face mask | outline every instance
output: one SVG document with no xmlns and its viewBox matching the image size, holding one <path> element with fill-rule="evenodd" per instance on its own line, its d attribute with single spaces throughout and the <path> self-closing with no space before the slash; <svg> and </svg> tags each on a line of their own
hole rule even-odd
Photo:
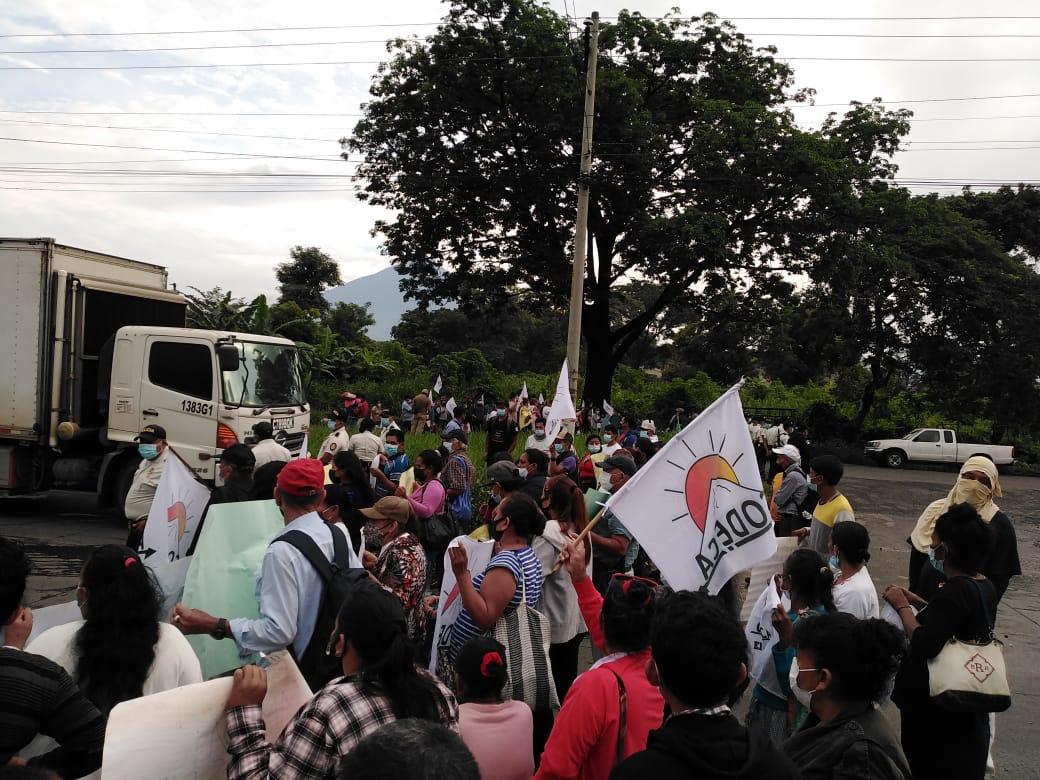
<svg viewBox="0 0 1040 780">
<path fill-rule="evenodd" d="M 331 420 L 327 420 L 326 423 L 328 429 L 330 430 L 334 430 L 335 428 L 335 421 Z"/>
<path fill-rule="evenodd" d="M 426 475 L 424 471 L 420 469 L 413 467 L 413 475 L 415 479 L 418 483 L 422 484 L 426 482 Z"/>
<path fill-rule="evenodd" d="M 398 453 L 398 449 L 397 445 L 391 445 L 387 444 L 389 445 L 385 445 L 385 453 L 388 458 L 394 458 Z"/>
<path fill-rule="evenodd" d="M 491 506 L 497 506 L 501 501 L 501 496 L 493 493 L 490 497 L 489 502 Z"/>
<path fill-rule="evenodd" d="M 798 686 L 798 681 L 799 674 L 803 671 L 808 672 L 820 671 L 816 669 L 799 670 L 797 655 L 792 661 L 789 674 L 789 682 L 791 690 L 799 704 L 807 709 L 811 709 L 811 703 L 813 691 L 806 691 Z"/>
<path fill-rule="evenodd" d="M 649 431 L 644 430 L 640 430 L 639 434 L 640 438 L 649 438 Z"/>
<path fill-rule="evenodd" d="M 828 560 L 828 564 L 832 569 L 836 570 L 840 569 L 840 563 L 839 559 L 837 555 L 831 555 Z"/>
<path fill-rule="evenodd" d="M 564 448 L 563 444 L 555 444 L 554 447 L 554 451 L 555 451 L 557 455 L 562 454 L 564 450 Z"/>
<path fill-rule="evenodd" d="M 442 444 L 437 450 L 446 458 L 451 454 L 451 449 L 446 445 Z"/>
<path fill-rule="evenodd" d="M 930 547 L 928 551 L 929 562 L 932 567 L 940 573 L 944 573 L 944 560 L 936 559 L 935 549 Z"/>
<path fill-rule="evenodd" d="M 613 440 L 613 435 L 611 434 L 604 434 L 603 440 L 608 444 L 610 444 Z"/>
<path fill-rule="evenodd" d="M 594 454 L 598 454 L 602 449 L 601 445 L 588 445 L 588 449 L 589 453 Z"/>
<path fill-rule="evenodd" d="M 152 460 L 156 459 L 159 453 L 156 445 L 152 444 L 140 443 L 138 446 L 138 452 L 141 457 L 146 460 Z"/>
<path fill-rule="evenodd" d="M 389 426 L 389 418 L 381 418 L 380 422 L 380 426 L 383 428 L 388 428 Z"/>
<path fill-rule="evenodd" d="M 529 472 L 527 468 L 520 467 L 517 471 L 521 479 L 527 479 Z"/>
<path fill-rule="evenodd" d="M 497 416 L 501 418 L 502 417 L 504 417 L 506 413 L 504 409 L 501 409 L 497 410 Z"/>
<path fill-rule="evenodd" d="M 500 530 L 496 528 L 497 524 L 504 521 L 501 517 L 497 522 L 493 520 L 488 525 L 489 534 L 494 541 L 499 542 L 503 537 L 505 532 L 504 528 Z"/>
<path fill-rule="evenodd" d="M 966 503 L 978 509 L 987 503 L 992 498 L 992 489 L 977 480 L 960 477 L 954 487 L 952 503 Z"/>
<path fill-rule="evenodd" d="M 366 521 L 363 528 L 366 542 L 366 547 L 370 546 L 377 550 L 382 548 L 388 540 L 386 531 L 390 524 L 382 526 L 373 521 Z"/>
<path fill-rule="evenodd" d="M 545 438 L 545 434 L 546 435 L 544 430 L 535 430 L 534 434 L 536 439 L 540 440 Z"/>
</svg>

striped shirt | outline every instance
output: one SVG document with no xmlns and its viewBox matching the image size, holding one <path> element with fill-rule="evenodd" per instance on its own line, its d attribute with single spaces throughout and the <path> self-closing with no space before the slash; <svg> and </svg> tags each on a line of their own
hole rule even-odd
<svg viewBox="0 0 1040 780">
<path fill-rule="evenodd" d="M 97 769 L 101 763 L 106 720 L 94 705 L 85 698 L 67 672 L 48 658 L 4 646 L 0 651 L 0 766 L 5 765 L 11 756 L 26 745 L 39 733 L 53 738 L 61 747 L 32 761 L 57 771 L 64 777 L 79 777 Z"/>
<path fill-rule="evenodd" d="M 503 550 L 493 557 L 484 572 L 474 577 L 472 581 L 474 587 L 478 592 L 488 572 L 495 568 L 506 568 L 512 575 L 516 583 L 516 588 L 510 601 L 503 614 L 509 613 L 519 607 L 525 590 L 527 605 L 534 608 L 540 598 L 543 578 L 542 568 L 539 559 L 530 546 L 515 550 Z M 464 606 L 452 627 L 451 640 L 451 651 L 453 658 L 467 641 L 486 632 L 477 625 L 469 611 Z"/>
</svg>

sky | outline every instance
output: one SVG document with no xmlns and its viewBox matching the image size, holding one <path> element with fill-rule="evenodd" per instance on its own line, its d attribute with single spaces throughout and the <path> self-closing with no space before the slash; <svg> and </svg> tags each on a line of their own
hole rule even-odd
<svg viewBox="0 0 1040 780">
<path fill-rule="evenodd" d="M 448 6 L 435 0 L 397 0 L 392 3 L 248 0 L 178 0 L 8 0 L 0 9 L 0 237 L 52 237 L 62 243 L 165 265 L 177 287 L 223 288 L 245 297 L 276 290 L 273 268 L 294 245 L 319 246 L 338 261 L 345 281 L 389 266 L 370 228 L 386 212 L 358 201 L 352 189 L 352 163 L 340 160 L 338 139 L 350 134 L 389 37 L 430 34 Z M 759 45 L 775 45 L 795 68 L 798 87 L 814 87 L 818 106 L 795 109 L 802 126 L 815 128 L 830 110 L 842 111 L 849 101 L 883 97 L 891 106 L 914 109 L 912 130 L 898 159 L 900 179 L 912 180 L 914 192 L 955 192 L 962 182 L 976 180 L 982 190 L 997 182 L 1040 181 L 1040 14 L 1031 2 L 939 0 L 857 2 L 722 0 L 695 8 L 675 0 L 628 2 L 551 0 L 546 4 L 581 21 L 595 9 L 606 18 L 625 8 L 656 17 L 678 5 L 686 15 L 711 11 L 733 22 Z M 347 62 L 257 67 L 253 63 L 310 63 Z"/>
</svg>

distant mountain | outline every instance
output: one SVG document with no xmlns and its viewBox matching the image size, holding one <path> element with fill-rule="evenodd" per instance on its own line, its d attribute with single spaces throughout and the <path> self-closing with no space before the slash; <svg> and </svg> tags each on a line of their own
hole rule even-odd
<svg viewBox="0 0 1040 780">
<path fill-rule="evenodd" d="M 394 268 L 390 267 L 367 276 L 360 277 L 340 286 L 330 288 L 324 292 L 325 298 L 332 303 L 343 302 L 363 305 L 370 302 L 370 311 L 376 323 L 368 328 L 367 335 L 374 340 L 389 340 L 391 336 L 391 329 L 398 324 L 403 314 L 415 306 L 405 302 L 403 294 L 399 289 L 400 276 Z"/>
</svg>

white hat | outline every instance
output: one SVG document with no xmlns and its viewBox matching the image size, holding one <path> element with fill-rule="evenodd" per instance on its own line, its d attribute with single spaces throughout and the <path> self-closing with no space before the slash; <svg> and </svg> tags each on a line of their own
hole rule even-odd
<svg viewBox="0 0 1040 780">
<path fill-rule="evenodd" d="M 656 431 L 656 427 L 653 421 L 648 419 L 644 419 L 640 424 L 640 428 L 643 430 Z"/>
<path fill-rule="evenodd" d="M 772 451 L 774 454 L 786 456 L 793 461 L 797 462 L 801 460 L 801 454 L 796 446 L 788 444 L 777 448 L 773 448 Z"/>
</svg>

